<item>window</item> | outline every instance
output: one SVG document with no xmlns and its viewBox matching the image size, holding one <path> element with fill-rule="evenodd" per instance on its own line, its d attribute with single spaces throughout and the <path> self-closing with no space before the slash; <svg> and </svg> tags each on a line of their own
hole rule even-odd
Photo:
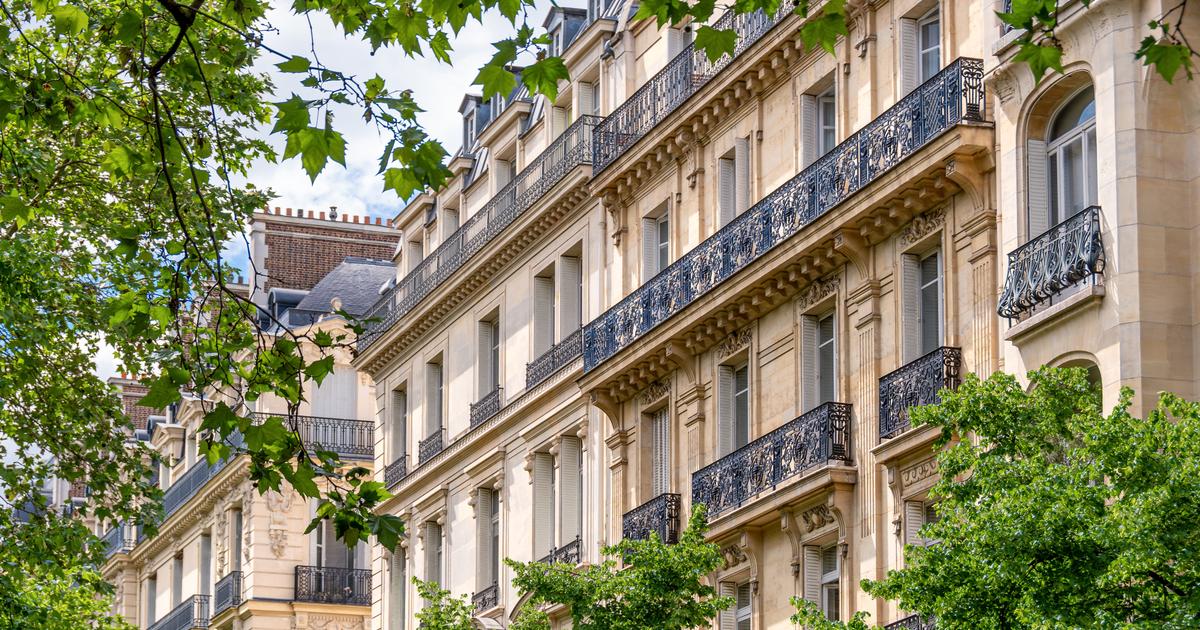
<svg viewBox="0 0 1200 630">
<path fill-rule="evenodd" d="M 750 585 L 747 583 L 739 584 L 736 590 L 736 626 L 737 630 L 751 630 L 752 624 L 752 605 Z"/>
<path fill-rule="evenodd" d="M 443 540 L 441 527 L 436 521 L 428 521 L 424 524 L 425 580 L 442 586 L 443 580 L 442 572 L 443 562 Z"/>
<path fill-rule="evenodd" d="M 818 390 L 817 405 L 835 400 L 836 378 L 835 345 L 835 317 L 831 314 L 817 320 L 817 372 Z"/>
<path fill-rule="evenodd" d="M 157 600 L 157 572 L 147 578 L 145 587 L 146 605 L 146 612 L 147 626 L 157 620 L 156 608 Z"/>
<path fill-rule="evenodd" d="M 577 243 L 568 254 L 560 257 L 557 267 L 558 271 L 559 299 L 558 311 L 560 320 L 559 325 L 560 340 L 565 338 L 581 328 L 583 318 L 582 307 L 583 296 L 582 279 L 582 265 L 581 261 L 582 243 Z"/>
<path fill-rule="evenodd" d="M 723 457 L 749 443 L 750 427 L 750 402 L 749 369 L 748 363 L 737 366 L 724 365 L 719 367 L 719 392 L 718 401 L 720 405 L 719 415 L 718 455 Z"/>
<path fill-rule="evenodd" d="M 405 627 L 407 575 L 407 550 L 398 544 L 392 554 L 389 569 L 389 585 L 388 630 L 401 630 Z"/>
<path fill-rule="evenodd" d="M 917 24 L 919 65 L 920 70 L 919 83 L 923 83 L 933 77 L 940 69 L 941 62 L 940 57 L 940 18 L 939 11 L 936 7 L 919 19 Z"/>
<path fill-rule="evenodd" d="M 551 264 L 533 278 L 534 303 L 533 324 L 534 357 L 539 357 L 549 351 L 555 342 L 555 266 Z"/>
<path fill-rule="evenodd" d="M 668 60 L 673 59 L 681 53 L 691 44 L 692 36 L 691 28 L 689 26 L 669 27 L 666 32 L 667 48 L 667 56 Z"/>
<path fill-rule="evenodd" d="M 498 583 L 499 573 L 499 516 L 500 508 L 498 491 L 489 487 L 481 487 L 476 490 L 477 566 L 476 574 L 477 578 L 476 590 L 480 591 Z"/>
<path fill-rule="evenodd" d="M 749 138 L 736 138 L 733 148 L 718 160 L 718 221 L 720 227 L 728 224 L 736 215 L 749 208 Z"/>
<path fill-rule="evenodd" d="M 670 491 L 670 421 L 669 408 L 665 406 L 649 414 L 649 423 L 651 466 L 651 496 L 656 497 Z"/>
<path fill-rule="evenodd" d="M 738 583 L 730 582 L 721 582 L 720 587 L 720 595 L 732 598 L 734 603 L 730 608 L 721 611 L 718 626 L 720 630 L 750 630 L 752 626 L 753 609 L 751 585 L 747 582 Z"/>
<path fill-rule="evenodd" d="M 495 167 L 496 191 L 499 191 L 511 182 L 515 174 L 515 164 L 513 160 L 497 159 Z"/>
<path fill-rule="evenodd" d="M 643 259 L 643 282 L 647 281 L 663 270 L 669 265 L 670 225 L 670 217 L 667 204 L 663 203 L 653 214 L 642 219 Z"/>
<path fill-rule="evenodd" d="M 569 108 L 561 107 L 553 107 L 551 110 L 550 131 L 553 138 L 557 138 L 562 135 L 566 128 L 569 117 Z"/>
<path fill-rule="evenodd" d="M 242 553 L 243 519 L 242 512 L 239 508 L 231 511 L 230 515 L 231 523 L 231 539 L 230 544 L 231 562 L 230 561 L 231 571 L 241 571 Z"/>
<path fill-rule="evenodd" d="M 1030 141 L 1030 157 L 1029 190 L 1030 198 L 1029 237 L 1033 238 L 1084 209 L 1097 203 L 1097 173 L 1095 107 L 1094 90 L 1090 85 L 1070 99 L 1054 116 L 1045 142 Z M 1044 161 L 1038 157 L 1043 150 L 1046 156 Z"/>
<path fill-rule="evenodd" d="M 904 543 L 910 545 L 925 546 L 931 544 L 935 541 L 921 535 L 920 530 L 924 525 L 936 522 L 938 520 L 935 507 L 935 502 L 927 500 L 904 501 Z"/>
<path fill-rule="evenodd" d="M 600 112 L 599 101 L 598 87 L 596 83 L 582 82 L 578 84 L 578 110 L 580 115 L 591 115 L 598 116 Z"/>
<path fill-rule="evenodd" d="M 424 252 L 423 240 L 412 240 L 408 242 L 407 252 L 408 272 L 412 272 L 419 266 L 423 259 L 423 250 Z"/>
<path fill-rule="evenodd" d="M 426 364 L 426 407 L 425 411 L 426 421 L 426 438 L 439 434 L 443 427 L 443 372 L 440 357 Z"/>
<path fill-rule="evenodd" d="M 936 251 L 923 256 L 905 255 L 902 261 L 905 286 L 903 330 L 904 334 L 903 351 L 906 362 L 910 362 L 942 346 L 942 333 L 943 307 L 942 266 L 940 252 Z"/>
<path fill-rule="evenodd" d="M 582 494 L 583 490 L 582 467 L 582 440 L 575 436 L 565 436 L 560 439 L 559 460 L 559 472 L 560 480 L 558 485 L 559 493 L 559 547 L 582 537 Z"/>
<path fill-rule="evenodd" d="M 403 385 L 392 392 L 391 409 L 391 458 L 393 462 L 398 460 L 407 453 L 408 413 L 407 389 Z"/>
<path fill-rule="evenodd" d="M 463 128 L 463 148 L 464 152 L 469 151 L 475 140 L 476 135 L 475 116 L 474 110 L 464 117 Z"/>
<path fill-rule="evenodd" d="M 319 567 L 343 568 L 354 569 L 360 564 L 357 549 L 363 549 L 359 545 L 354 548 L 348 547 L 342 540 L 337 538 L 334 523 L 330 520 L 325 520 L 312 531 L 312 564 Z M 315 517 L 315 504 L 311 515 Z"/>
<path fill-rule="evenodd" d="M 544 452 L 534 453 L 533 468 L 534 520 L 533 529 L 534 557 L 540 559 L 549 554 L 554 548 L 554 458 L 550 453 Z"/>
<path fill-rule="evenodd" d="M 171 571 L 172 577 L 172 593 L 171 595 L 172 607 L 178 606 L 182 602 L 183 596 L 183 557 L 181 553 L 174 556 L 172 560 L 172 567 Z"/>
<path fill-rule="evenodd" d="M 820 606 L 828 620 L 839 620 L 839 591 L 840 559 L 836 545 L 821 549 L 821 599 Z"/>
<path fill-rule="evenodd" d="M 212 554 L 212 542 L 211 535 L 207 532 L 200 535 L 199 554 L 199 568 L 200 576 L 199 593 L 205 595 L 209 595 L 212 576 L 211 574 Z"/>
<path fill-rule="evenodd" d="M 817 109 L 817 156 L 822 156 L 832 150 L 836 144 L 836 106 L 834 90 L 831 88 L 816 97 Z"/>
<path fill-rule="evenodd" d="M 479 397 L 481 399 L 499 388 L 500 378 L 500 346 L 501 340 L 498 314 L 491 314 L 488 319 L 478 322 L 478 375 Z"/>
</svg>

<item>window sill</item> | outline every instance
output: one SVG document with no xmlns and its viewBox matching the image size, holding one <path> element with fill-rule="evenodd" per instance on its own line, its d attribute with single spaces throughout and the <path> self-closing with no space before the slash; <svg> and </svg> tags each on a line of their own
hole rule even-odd
<svg viewBox="0 0 1200 630">
<path fill-rule="evenodd" d="M 1052 322 L 1066 317 L 1091 305 L 1096 305 L 1101 302 L 1105 294 L 1103 283 L 1089 286 L 1078 291 L 1056 304 L 1050 306 L 1015 325 L 1011 326 L 1004 334 L 1004 340 L 1019 344 L 1031 338 L 1038 333 L 1049 329 L 1045 326 Z"/>
</svg>

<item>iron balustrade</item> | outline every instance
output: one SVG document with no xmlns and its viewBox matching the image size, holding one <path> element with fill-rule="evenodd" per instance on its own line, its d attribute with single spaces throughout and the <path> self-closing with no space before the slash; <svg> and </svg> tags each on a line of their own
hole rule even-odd
<svg viewBox="0 0 1200 630">
<path fill-rule="evenodd" d="M 106 532 L 101 539 L 105 549 L 105 557 L 109 558 L 118 553 L 126 553 L 132 550 L 135 542 L 128 527 L 125 523 L 119 523 Z"/>
<path fill-rule="evenodd" d="M 880 379 L 879 392 L 880 407 L 879 426 L 880 439 L 891 438 L 907 430 L 910 426 L 909 411 L 911 407 L 935 404 L 940 401 L 939 393 L 943 388 L 952 389 L 959 385 L 962 362 L 961 349 L 952 347 L 941 347 L 885 375 Z"/>
<path fill-rule="evenodd" d="M 390 488 L 402 481 L 408 475 L 407 462 L 408 458 L 407 454 L 403 454 L 393 462 L 385 467 L 384 478 L 386 487 Z"/>
<path fill-rule="evenodd" d="M 999 301 L 998 314 L 1011 320 L 1018 319 L 1029 314 L 1039 305 L 1078 286 L 1086 284 L 1094 285 L 1101 280 L 1105 265 L 1105 256 L 1101 233 L 1100 207 L 1092 206 L 1063 221 L 1015 250 L 1008 255 L 1008 268 L 1004 289 Z"/>
<path fill-rule="evenodd" d="M 692 475 L 692 503 L 705 505 L 710 519 L 743 505 L 761 493 L 774 490 L 779 483 L 831 461 L 850 462 L 850 430 L 851 404 L 830 401 L 810 411 L 723 457 Z"/>
<path fill-rule="evenodd" d="M 569 364 L 582 354 L 582 328 L 572 333 L 533 361 L 527 364 L 526 377 L 526 390 L 532 389 Z"/>
<path fill-rule="evenodd" d="M 475 403 L 470 404 L 470 411 L 469 418 L 470 428 L 474 428 L 498 413 L 502 407 L 502 388 L 497 387 Z"/>
<path fill-rule="evenodd" d="M 622 537 L 631 540 L 649 540 L 651 533 L 656 533 L 661 541 L 671 544 L 677 543 L 680 529 L 680 515 L 681 499 L 680 494 L 664 493 L 624 514 L 622 520 Z"/>
<path fill-rule="evenodd" d="M 147 630 L 187 630 L 208 628 L 210 620 L 209 609 L 209 595 L 194 595 L 183 602 L 159 620 L 149 626 Z"/>
<path fill-rule="evenodd" d="M 254 418 L 260 422 L 272 417 L 280 417 L 286 427 L 296 430 L 307 448 L 333 451 L 343 458 L 365 460 L 374 458 L 374 427 L 372 422 L 359 420 L 327 417 L 268 413 L 254 413 Z"/>
<path fill-rule="evenodd" d="M 371 606 L 371 570 L 347 568 L 308 566 L 301 565 L 295 568 L 294 601 Z"/>
<path fill-rule="evenodd" d="M 752 263 L 845 200 L 935 138 L 962 122 L 983 122 L 984 94 L 982 61 L 960 57 L 892 107 L 662 271 L 583 328 L 584 372 L 590 371 Z"/>
<path fill-rule="evenodd" d="M 931 617 L 923 617 L 918 614 L 914 614 L 883 626 L 885 630 L 935 630 L 936 626 L 935 619 Z"/>
<path fill-rule="evenodd" d="M 217 616 L 226 609 L 238 606 L 242 603 L 242 571 L 232 571 L 220 579 L 215 585 L 213 599 L 213 616 Z"/>
<path fill-rule="evenodd" d="M 481 613 L 499 605 L 499 593 L 498 584 L 492 584 L 492 585 L 474 594 L 472 599 L 475 612 Z"/>
<path fill-rule="evenodd" d="M 420 441 L 418 447 L 418 465 L 424 464 L 443 450 L 444 446 L 443 429 L 439 429 L 433 434 Z"/>
<path fill-rule="evenodd" d="M 183 475 L 164 491 L 163 498 L 164 519 L 169 517 L 187 502 L 210 479 L 217 475 L 225 466 L 230 457 L 219 461 L 213 465 L 209 465 L 206 459 L 202 458 L 195 461 L 192 465 Z"/>
<path fill-rule="evenodd" d="M 362 318 L 368 322 L 366 331 L 355 342 L 359 351 L 366 350 L 385 332 L 511 224 L 577 166 L 591 164 L 593 129 L 600 118 L 593 116 L 581 116 L 560 135 L 553 143 L 507 184 L 482 208 L 470 217 L 435 250 L 385 294 Z"/>
<path fill-rule="evenodd" d="M 553 549 L 545 556 L 539 560 L 540 563 L 547 564 L 564 563 L 575 567 L 581 563 L 581 555 L 582 545 L 580 536 L 575 539 L 559 547 Z"/>
<path fill-rule="evenodd" d="M 669 61 L 665 67 L 651 78 L 628 99 L 596 126 L 593 162 L 596 173 L 600 172 L 617 159 L 715 77 L 735 59 L 752 46 L 776 25 L 793 12 L 794 4 L 784 1 L 771 16 L 761 10 L 738 14 L 733 10 L 728 11 L 712 25 L 717 29 L 731 29 L 738 35 L 733 55 L 725 54 L 715 61 L 710 61 L 705 52 L 691 44 Z"/>
</svg>

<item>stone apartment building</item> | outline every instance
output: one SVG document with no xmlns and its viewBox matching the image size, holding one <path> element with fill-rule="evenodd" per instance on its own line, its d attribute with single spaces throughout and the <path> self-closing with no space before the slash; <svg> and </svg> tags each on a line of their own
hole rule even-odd
<svg viewBox="0 0 1200 630">
<path fill-rule="evenodd" d="M 366 545 L 349 550 L 335 538 L 331 523 L 304 534 L 316 506 L 289 489 L 261 495 L 248 479 L 248 459 L 243 455 L 210 466 L 198 452 L 199 428 L 205 412 L 219 400 L 235 402 L 221 392 L 185 393 L 183 401 L 166 410 L 148 410 L 136 403 L 147 390 L 135 378 L 114 379 L 138 431 L 130 439 L 142 440 L 167 458 L 156 475 L 164 494 L 164 518 L 155 537 L 146 537 L 138 526 L 106 523 L 96 529 L 105 541 L 108 558 L 102 572 L 116 587 L 116 609 L 140 629 L 179 630 L 188 628 L 255 629 L 320 629 L 359 628 L 369 621 L 372 577 Z M 340 308 L 352 314 L 364 313 L 378 298 L 378 288 L 395 274 L 390 259 L 399 240 L 397 232 L 380 220 L 278 209 L 256 213 L 250 225 L 252 274 L 243 289 L 262 308 L 267 329 L 321 330 L 346 334 L 345 322 L 331 312 Z M 350 366 L 350 351 L 335 350 L 335 371 L 318 386 L 309 385 L 295 422 L 304 441 L 337 452 L 347 464 L 372 466 L 374 458 L 374 390 L 372 382 Z M 260 417 L 288 414 L 285 402 L 266 395 L 242 410 Z M 303 348 L 310 360 L 318 357 L 317 348 Z"/>
<path fill-rule="evenodd" d="M 1065 72 L 1036 83 L 1015 55 L 1014 34 L 994 17 L 1002 0 L 849 2 L 852 24 L 833 54 L 805 49 L 789 2 L 777 13 L 714 18 L 740 35 L 735 53 L 712 63 L 690 45 L 690 30 L 631 21 L 632 3 L 591 3 L 587 10 L 552 8 L 545 24 L 572 75 L 553 102 L 524 93 L 462 100 L 463 140 L 446 187 L 414 198 L 392 221 L 402 234 L 393 280 L 370 314 L 380 319 L 360 340 L 353 365 L 376 384 L 376 467 L 395 496 L 380 509 L 405 517 L 409 535 L 396 552 L 373 551 L 372 628 L 416 629 L 414 576 L 473 597 L 478 627 L 506 627 L 522 601 L 501 558 L 595 563 L 601 547 L 625 537 L 675 536 L 695 503 L 705 503 L 726 564 L 710 579 L 738 603 L 718 619 L 720 629 L 790 628 L 791 596 L 811 599 L 834 619 L 862 609 L 890 628 L 921 628 L 929 622 L 865 595 L 857 585 L 902 565 L 904 544 L 923 544 L 916 531 L 932 514 L 926 494 L 937 475 L 930 430 L 910 430 L 907 411 L 970 374 L 1018 373 L 1046 364 L 1089 366 L 1110 404 L 1122 385 L 1139 390 L 1138 412 L 1160 388 L 1197 396 L 1197 261 L 1191 253 L 1200 216 L 1200 87 L 1186 80 L 1167 83 L 1132 57 L 1147 23 L 1168 7 L 1148 1 L 1061 3 Z"/>
</svg>

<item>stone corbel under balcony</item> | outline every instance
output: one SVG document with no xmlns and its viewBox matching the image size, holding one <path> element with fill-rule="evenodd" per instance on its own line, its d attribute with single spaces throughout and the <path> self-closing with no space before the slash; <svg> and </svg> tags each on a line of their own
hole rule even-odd
<svg viewBox="0 0 1200 630">
<path fill-rule="evenodd" d="M 710 540 L 717 540 L 731 535 L 740 529 L 749 526 L 762 526 L 779 521 L 781 514 L 793 508 L 812 501 L 814 497 L 825 496 L 832 506 L 839 525 L 839 542 L 845 539 L 853 502 L 853 489 L 857 481 L 857 469 L 852 465 L 838 463 L 816 468 L 811 472 L 791 478 L 780 484 L 772 493 L 748 503 L 713 520 L 706 538 Z"/>
</svg>

